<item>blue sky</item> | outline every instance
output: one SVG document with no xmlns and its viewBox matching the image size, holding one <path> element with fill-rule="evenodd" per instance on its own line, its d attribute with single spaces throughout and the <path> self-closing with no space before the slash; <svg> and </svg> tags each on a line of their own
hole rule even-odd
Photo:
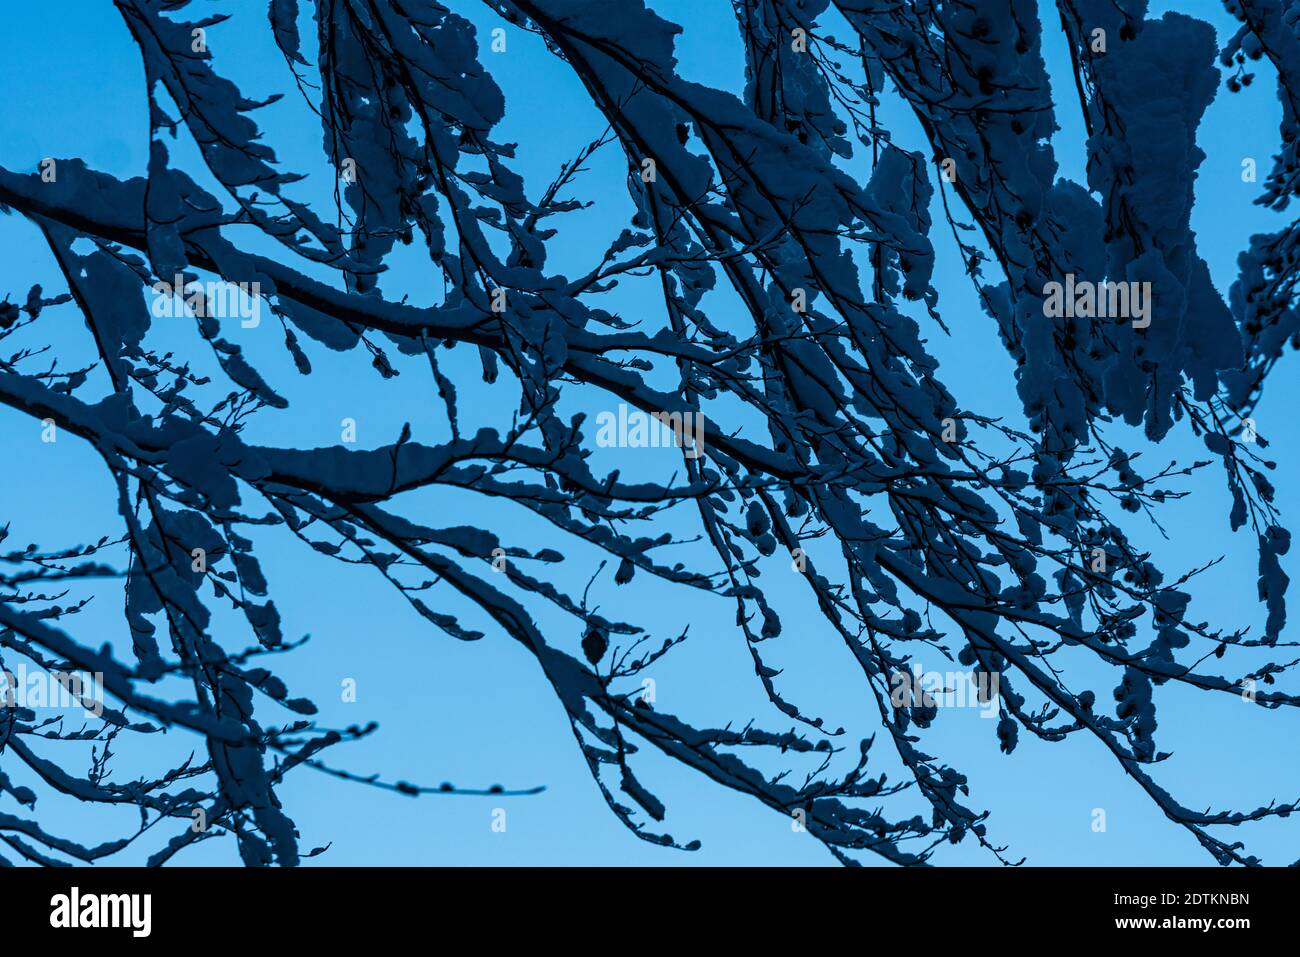
<svg viewBox="0 0 1300 957">
<path fill-rule="evenodd" d="M 333 761 L 351 770 L 430 784 L 547 786 L 540 796 L 509 798 L 429 797 L 413 800 L 301 771 L 280 792 L 308 847 L 332 842 L 328 864 L 831 864 L 825 849 L 780 816 L 646 751 L 639 775 L 668 805 L 667 829 L 680 840 L 701 839 L 703 848 L 692 855 L 642 844 L 608 812 L 587 772 L 561 709 L 530 656 L 497 633 L 467 645 L 434 633 L 379 579 L 274 536 L 258 540 L 288 636 L 312 635 L 309 645 L 278 662 L 294 693 L 314 698 L 327 725 L 379 721 L 378 735 L 334 754 Z M 974 712 L 943 716 L 924 744 L 970 775 L 973 805 L 991 809 L 991 838 L 1037 864 L 1207 864 L 1192 836 L 1167 823 L 1097 744 L 1083 739 L 1049 746 L 1024 735 L 1014 756 L 1000 755 L 991 723 Z M 16 5 L 0 38 L 0 87 L 9 92 L 11 108 L 0 112 L 0 165 L 30 171 L 42 157 L 77 157 L 118 176 L 143 174 L 148 148 L 144 80 L 135 50 L 115 8 L 101 0 Z M 253 440 L 312 447 L 337 443 L 340 419 L 356 418 L 361 446 L 390 442 L 409 420 L 417 439 L 438 440 L 440 408 L 427 376 L 408 363 L 398 379 L 383 383 L 357 354 L 309 350 L 316 372 L 295 378 L 277 333 L 264 326 L 230 331 L 291 401 L 288 412 L 267 414 L 251 431 Z M 1297 716 L 1169 690 L 1162 694 L 1160 748 L 1175 753 L 1156 779 L 1191 805 L 1254 807 L 1274 797 L 1294 799 Z M 661 638 L 690 624 L 692 639 L 655 672 L 658 701 L 702 722 L 752 714 L 781 729 L 755 683 L 748 654 L 730 623 L 733 606 L 650 586 L 620 595 L 610 584 L 600 599 L 608 612 L 650 621 Z M 1263 174 L 1270 164 L 1280 111 L 1265 67 L 1244 96 L 1220 91 L 1197 135 L 1207 157 L 1200 170 L 1193 226 L 1217 287 L 1225 292 L 1251 234 L 1280 227 L 1286 219 L 1251 204 L 1259 186 L 1241 182 L 1241 159 L 1255 157 Z M 35 423 L 0 409 L 5 446 L 25 468 L 0 470 L 0 501 L 14 541 L 65 544 L 97 538 L 112 529 L 112 493 L 99 462 L 71 441 L 42 445 Z M 509 27 L 506 53 L 480 55 L 506 94 L 507 116 L 493 138 L 520 143 L 517 166 L 535 195 L 576 151 L 604 130 L 578 83 L 536 38 Z M 1167 541 L 1144 537 L 1171 570 L 1225 556 L 1193 589 L 1201 617 L 1228 628 L 1264 621 L 1255 601 L 1255 550 L 1249 533 L 1229 534 L 1221 473 L 1211 470 L 1188 483 L 1195 494 L 1166 508 Z M 953 334 L 922 322 L 944 380 L 961 402 L 1020 421 L 1009 360 L 964 275 L 940 212 L 936 211 L 940 308 Z M 859 735 L 873 731 L 871 715 L 830 639 L 811 616 L 784 638 L 790 657 L 784 692 Z M 744 62 L 729 3 L 657 0 L 653 8 L 686 28 L 676 44 L 680 72 L 689 79 L 739 92 Z M 620 154 L 608 147 L 591 161 L 581 187 L 596 206 L 569 218 L 555 242 L 554 267 L 571 275 L 595 258 L 630 216 Z M 216 68 L 253 97 L 289 90 L 289 78 L 267 30 L 263 1 L 215 4 L 235 18 L 209 32 Z M 295 95 L 256 115 L 284 168 L 310 174 L 297 195 L 323 202 L 333 188 L 316 119 Z M 1287 358 L 1270 384 L 1256 418 L 1278 464 L 1278 503 L 1285 517 L 1300 513 L 1296 439 L 1290 412 L 1300 393 Z M 0 222 L 0 290 L 20 299 L 34 281 L 60 290 L 51 259 L 30 224 L 10 216 Z M 1083 182 L 1083 136 L 1062 38 L 1051 22 L 1046 50 L 1057 96 L 1059 175 Z M 421 512 L 515 530 L 531 548 L 555 543 L 540 524 L 499 503 L 432 492 L 410 505 Z M 118 584 L 102 587 L 76 631 L 87 644 L 124 641 Z M 386 292 L 430 302 L 442 285 L 434 270 L 407 251 L 381 283 Z M 1300 858 L 1300 833 L 1271 821 L 1241 834 L 1271 864 Z M 511 396 L 462 374 L 462 402 L 471 421 L 487 421 Z M 41 810 L 84 834 L 98 833 L 105 819 L 53 800 Z M 892 102 L 882 118 L 904 148 L 923 146 L 916 123 Z M 1179 6 L 1213 23 L 1223 40 L 1232 26 L 1219 4 L 1153 4 L 1152 17 Z M 1181 430 L 1149 455 L 1148 463 L 1205 456 Z M 236 863 L 231 842 L 208 842 L 182 863 Z M 452 5 L 485 32 L 503 24 L 484 3 Z M 616 299 L 625 316 L 654 310 L 654 300 L 631 286 Z M 566 546 L 578 583 L 592 574 L 591 553 Z M 941 859 L 954 864 L 990 863 L 988 856 L 963 845 Z M 60 313 L 69 349 L 86 337 L 73 311 Z M 1126 448 L 1146 449 L 1139 432 L 1117 425 L 1110 435 Z M 168 348 L 194 349 L 193 335 L 155 329 Z M 194 172 L 196 150 L 182 140 L 172 151 L 175 164 Z M 184 754 L 198 743 L 175 731 L 157 746 Z M 357 681 L 357 702 L 340 701 L 340 682 Z M 769 586 L 797 602 L 792 582 L 773 579 Z M 490 827 L 497 806 L 508 811 L 504 834 Z M 1106 810 L 1106 832 L 1091 829 L 1096 808 Z M 1107 674 L 1094 688 L 1104 697 L 1117 679 Z"/>
</svg>

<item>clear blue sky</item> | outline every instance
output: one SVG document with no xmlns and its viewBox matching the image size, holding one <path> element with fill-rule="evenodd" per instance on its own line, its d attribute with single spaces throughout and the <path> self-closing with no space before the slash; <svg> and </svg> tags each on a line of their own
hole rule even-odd
<svg viewBox="0 0 1300 957">
<path fill-rule="evenodd" d="M 704 847 L 692 855 L 642 844 L 618 823 L 591 782 L 560 707 L 530 656 L 499 634 L 465 645 L 430 631 L 377 575 L 342 566 L 278 536 L 260 553 L 289 636 L 311 633 L 311 643 L 278 663 L 293 692 L 314 698 L 327 725 L 380 721 L 381 733 L 332 757 L 342 767 L 425 783 L 548 787 L 541 796 L 514 798 L 429 797 L 413 800 L 299 771 L 280 792 L 308 847 L 333 841 L 329 864 L 830 864 L 825 849 L 779 816 L 645 751 L 640 775 L 669 805 L 668 830 L 682 842 L 699 837 Z M 1209 861 L 1190 835 L 1166 822 L 1094 741 L 1046 745 L 1025 735 L 1013 757 L 999 754 L 992 724 L 971 713 L 942 716 L 924 745 L 970 775 L 973 806 L 991 808 L 990 837 L 1038 864 L 1203 864 Z M 143 174 L 148 150 L 144 81 L 136 51 L 114 6 L 101 0 L 71 0 L 59 4 L 13 4 L 0 37 L 0 85 L 9 98 L 0 115 L 0 164 L 30 171 L 42 157 L 83 157 L 94 167 L 122 176 Z M 1161 693 L 1159 747 L 1175 753 L 1156 779 L 1195 808 L 1295 798 L 1298 716 L 1169 690 Z M 426 375 L 408 363 L 399 379 L 382 383 L 358 355 L 309 350 L 317 371 L 307 379 L 294 378 L 273 323 L 254 330 L 230 329 L 293 404 L 286 413 L 268 413 L 251 437 L 258 441 L 314 446 L 337 443 L 340 418 L 357 418 L 362 446 L 392 441 L 408 419 L 417 439 L 436 440 L 439 405 Z M 619 594 L 610 587 L 601 598 L 607 613 L 652 620 L 661 636 L 690 624 L 693 638 L 656 671 L 658 701 L 702 723 L 755 714 L 769 727 L 785 728 L 761 698 L 727 602 L 650 589 Z M 1235 279 L 1235 258 L 1252 233 L 1279 228 L 1286 220 L 1250 204 L 1259 186 L 1240 182 L 1241 159 L 1250 155 L 1268 170 L 1280 113 L 1267 67 L 1245 96 L 1220 91 L 1198 134 L 1207 157 L 1199 176 L 1193 224 L 1218 289 Z M 25 468 L 0 470 L 0 521 L 12 522 L 12 541 L 66 544 L 94 539 L 114 528 L 111 492 L 100 464 L 70 440 L 43 446 L 36 423 L 0 409 L 4 446 Z M 521 143 L 516 166 L 536 195 L 566 160 L 604 128 L 574 79 L 534 38 L 510 27 L 506 54 L 480 53 L 507 96 L 507 117 L 493 138 Z M 1145 536 L 1170 569 L 1226 556 L 1193 590 L 1201 617 L 1226 627 L 1263 623 L 1255 598 L 1255 551 L 1249 533 L 1229 534 L 1222 475 L 1213 471 L 1190 484 L 1197 494 L 1165 511 L 1170 541 Z M 936 210 L 940 307 L 953 335 L 922 321 L 945 380 L 961 404 L 1018 419 L 1010 362 L 964 276 L 940 212 Z M 811 617 L 781 640 L 792 647 L 783 691 L 836 724 L 864 735 L 875 728 L 834 644 Z M 265 22 L 265 0 L 192 5 L 196 16 L 215 5 L 236 15 L 208 35 L 217 68 L 254 98 L 292 89 Z M 683 76 L 739 92 L 744 62 L 728 2 L 653 0 L 655 10 L 686 27 L 676 49 Z M 597 208 L 572 217 L 558 239 L 556 268 L 574 274 L 615 236 L 630 214 L 619 156 L 609 148 L 593 160 L 583 186 Z M 296 195 L 322 200 L 332 189 L 318 123 L 295 94 L 255 116 L 286 169 L 312 174 Z M 1278 503 L 1285 517 L 1300 514 L 1299 441 L 1290 422 L 1300 390 L 1288 357 L 1270 384 L 1257 418 L 1278 463 Z M 20 299 L 33 281 L 61 290 L 48 254 L 26 221 L 0 219 L 0 290 Z M 1047 51 L 1057 97 L 1059 174 L 1083 182 L 1083 138 L 1062 38 L 1051 17 Z M 415 506 L 451 525 L 475 509 L 486 527 L 546 534 L 507 506 L 432 494 Z M 88 644 L 125 642 L 117 583 L 101 588 L 76 633 Z M 383 287 L 428 302 L 442 284 L 428 264 L 409 254 L 398 261 Z M 1271 864 L 1300 858 L 1300 832 L 1273 821 L 1241 834 Z M 462 400 L 475 423 L 513 397 L 463 378 Z M 42 810 L 87 836 L 99 832 L 105 819 L 53 801 Z M 1178 6 L 1213 23 L 1223 40 L 1231 26 L 1219 3 L 1153 4 L 1153 16 Z M 1149 463 L 1205 457 L 1181 432 L 1149 454 Z M 901 146 L 922 148 L 917 126 L 894 104 L 883 117 Z M 210 842 L 182 862 L 235 863 L 233 843 Z M 452 4 L 485 31 L 502 24 L 484 3 Z M 642 307 L 658 322 L 654 301 L 628 293 L 618 303 L 629 317 Z M 940 860 L 961 864 L 991 862 L 973 847 L 963 845 Z M 84 328 L 66 308 L 60 334 L 84 347 Z M 1116 426 L 1110 434 L 1125 448 L 1146 449 L 1139 432 Z M 176 731 L 158 745 L 183 754 L 199 743 Z M 180 143 L 172 159 L 193 174 L 194 149 Z M 340 680 L 357 679 L 358 702 L 340 702 Z M 494 807 L 508 809 L 506 833 L 490 829 Z M 1106 833 L 1091 830 L 1093 808 L 1107 811 Z M 1092 686 L 1106 702 L 1116 675 Z M 193 350 L 195 339 L 178 334 L 169 347 Z M 572 580 L 585 581 L 593 565 L 574 567 Z"/>
</svg>

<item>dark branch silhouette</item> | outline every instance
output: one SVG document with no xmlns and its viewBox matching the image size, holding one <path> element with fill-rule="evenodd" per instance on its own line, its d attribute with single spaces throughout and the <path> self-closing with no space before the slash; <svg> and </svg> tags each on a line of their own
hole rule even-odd
<svg viewBox="0 0 1300 957">
<path fill-rule="evenodd" d="M 0 553 L 0 642 L 4 665 L 103 675 L 104 710 L 80 729 L 17 706 L 0 713 L 0 752 L 54 793 L 140 809 L 138 828 L 87 846 L 43 829 L 35 790 L 0 781 L 23 812 L 0 814 L 0 839 L 17 858 L 41 864 L 109 859 L 159 827 L 162 864 L 196 841 L 233 835 L 245 864 L 294 864 L 308 855 L 276 788 L 300 767 L 409 794 L 463 792 L 344 772 L 323 754 L 375 728 L 324 729 L 267 662 L 293 650 L 257 551 L 308 547 L 385 580 L 440 636 L 515 640 L 535 658 L 610 809 L 643 840 L 692 849 L 660 828 L 668 810 L 634 768 L 646 746 L 795 820 L 842 862 L 926 863 L 943 844 L 972 840 L 1013 864 L 958 769 L 922 745 L 940 710 L 931 696 L 895 693 L 922 652 L 957 659 L 997 712 L 996 745 L 1009 754 L 1024 732 L 1046 741 L 1086 737 L 1220 864 L 1259 862 L 1223 828 L 1291 813 L 1300 801 L 1200 812 L 1158 784 L 1157 695 L 1164 685 L 1244 698 L 1270 711 L 1300 703 L 1278 686 L 1289 534 L 1281 525 L 1251 411 L 1288 344 L 1300 343 L 1298 226 L 1254 238 L 1227 299 L 1215 289 L 1191 228 L 1200 118 L 1223 84 L 1245 96 L 1258 60 L 1275 74 L 1283 113 L 1279 152 L 1258 201 L 1280 211 L 1299 190 L 1300 29 L 1294 3 L 1227 0 L 1242 29 L 1221 52 L 1209 24 L 1177 13 L 1147 20 L 1145 1 L 734 0 L 746 61 L 743 97 L 679 75 L 672 24 L 636 0 L 488 0 L 504 27 L 492 38 L 434 0 L 270 0 L 268 28 L 284 58 L 280 94 L 319 117 L 326 173 L 288 172 L 254 121 L 262 106 L 222 75 L 222 39 L 253 24 L 193 13 L 185 0 L 114 0 L 143 62 L 151 137 L 147 177 L 119 180 L 73 157 L 46 159 L 34 172 L 0 169 L 0 205 L 36 228 L 67 285 L 0 304 L 0 402 L 96 452 L 119 518 L 94 544 Z M 311 349 L 360 355 L 359 376 L 426 375 L 441 435 L 316 449 L 266 444 L 252 425 L 288 406 L 272 379 L 312 373 Z M 1262 635 L 1199 621 L 1190 584 L 1215 555 L 1160 570 L 1143 544 L 1187 474 L 1220 466 L 1235 502 L 1228 523 L 1258 536 Z M 744 644 L 771 708 L 766 715 L 668 712 L 642 682 L 688 635 L 640 591 L 647 578 L 709 595 L 735 612 L 733 640 Z M 510 104 L 493 78 L 491 43 L 523 43 L 535 33 L 580 83 L 601 122 L 544 190 L 527 189 L 518 168 L 529 147 L 495 139 Z M 936 290 L 932 209 L 942 210 L 978 305 L 1015 361 L 1023 429 L 946 389 L 925 332 L 946 329 Z M 770 649 L 786 629 L 772 577 L 792 572 L 821 615 L 799 626 L 836 636 L 878 724 L 860 743 L 785 692 Z M 466 508 L 453 525 L 433 524 L 412 493 L 438 488 L 502 502 L 551 526 L 544 544 Z M 586 243 L 587 266 L 571 277 L 548 265 L 567 221 L 593 202 L 631 218 L 612 245 Z M 150 779 L 116 780 L 109 758 L 164 727 L 194 733 L 195 757 Z M 125 644 L 78 632 L 80 579 L 122 577 Z M 1140 425 L 1149 446 L 1182 429 L 1204 438 L 1211 460 L 1151 469 L 1117 444 Z M 280 325 L 296 373 L 256 367 L 235 340 L 245 307 Z M 1087 129 L 1087 183 L 1058 178 L 1053 138 L 1058 110 L 1080 110 Z M 648 416 L 672 438 L 653 460 L 601 439 L 611 419 L 573 411 Z M 393 258 L 415 249 L 442 280 L 443 295 L 420 302 L 387 275 Z M 588 188 L 590 160 L 617 152 L 627 169 L 626 198 Z M 1042 30 L 1064 31 L 1074 89 L 1050 89 Z M 877 116 L 885 99 L 906 105 L 926 141 L 907 147 Z M 149 332 L 164 320 L 191 329 L 192 359 L 153 350 Z M 614 582 L 625 621 L 603 615 L 575 580 Z M 456 387 L 472 375 L 491 385 L 492 408 L 465 408 Z M 301 199 L 322 176 L 337 177 L 333 209 Z M 66 742 L 93 744 L 91 770 L 75 771 Z M 76 311 L 94 360 L 70 360 Z M 216 608 L 242 617 L 244 637 L 213 627 Z M 478 607 L 484 626 L 446 610 L 449 595 Z M 621 288 L 639 289 L 644 312 L 620 315 Z M 1081 689 L 1064 667 L 1081 661 L 1101 681 Z M 883 749 L 907 770 L 894 782 L 874 765 Z M 575 570 L 566 542 L 606 555 Z"/>
</svg>

